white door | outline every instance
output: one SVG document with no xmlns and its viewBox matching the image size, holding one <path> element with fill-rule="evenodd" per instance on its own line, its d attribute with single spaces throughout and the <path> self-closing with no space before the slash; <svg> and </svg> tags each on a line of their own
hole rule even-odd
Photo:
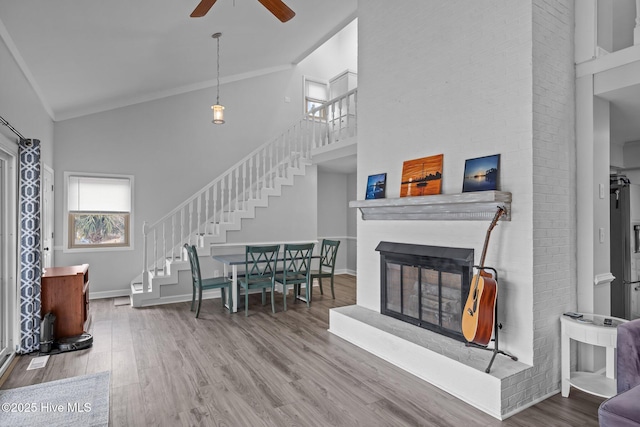
<svg viewBox="0 0 640 427">
<path fill-rule="evenodd" d="M 54 170 L 45 164 L 42 171 L 43 173 L 42 186 L 41 190 L 42 196 L 41 224 L 42 260 L 42 268 L 45 269 L 54 266 L 53 238 L 54 210 Z"/>
</svg>

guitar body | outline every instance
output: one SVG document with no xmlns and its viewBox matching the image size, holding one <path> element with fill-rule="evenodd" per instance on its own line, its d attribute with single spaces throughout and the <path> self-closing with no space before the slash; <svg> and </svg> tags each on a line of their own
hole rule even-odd
<svg viewBox="0 0 640 427">
<path fill-rule="evenodd" d="M 495 321 L 495 307 L 497 299 L 497 282 L 491 277 L 480 274 L 473 276 L 472 283 L 476 284 L 470 292 L 463 311 L 462 322 L 462 331 L 466 341 L 485 346 L 490 342 L 493 332 Z"/>
<path fill-rule="evenodd" d="M 490 341 L 494 329 L 495 319 L 495 311 L 497 299 L 497 284 L 493 277 L 485 271 L 484 264 L 490 235 L 501 215 L 505 213 L 504 208 L 499 206 L 487 232 L 482 253 L 478 274 L 474 275 L 472 281 L 472 285 L 462 315 L 461 323 L 463 335 L 468 342 L 477 344 L 485 347 Z"/>
</svg>

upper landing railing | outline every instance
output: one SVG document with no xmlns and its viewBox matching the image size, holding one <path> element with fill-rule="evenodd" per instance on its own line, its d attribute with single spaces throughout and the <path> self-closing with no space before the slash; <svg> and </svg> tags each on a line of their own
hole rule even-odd
<svg viewBox="0 0 640 427">
<path fill-rule="evenodd" d="M 225 233 L 224 224 L 234 223 L 234 212 L 246 211 L 251 201 L 262 198 L 263 192 L 272 189 L 277 179 L 287 177 L 291 168 L 299 168 L 302 162 L 311 159 L 312 150 L 356 135 L 356 122 L 357 88 L 312 110 L 292 126 L 272 140 L 260 146 L 159 220 L 152 224 L 143 223 L 143 292 L 149 291 L 149 272 L 153 271 L 155 276 L 160 271 L 166 273 L 166 259 L 181 259 L 183 243 L 195 244 L 201 236 Z"/>
</svg>

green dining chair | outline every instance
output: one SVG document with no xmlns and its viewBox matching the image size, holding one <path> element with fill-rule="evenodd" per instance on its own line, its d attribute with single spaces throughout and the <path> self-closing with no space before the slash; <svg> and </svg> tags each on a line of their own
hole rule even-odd
<svg viewBox="0 0 640 427">
<path fill-rule="evenodd" d="M 330 278 L 332 298 L 335 299 L 334 284 L 334 274 L 338 248 L 340 244 L 340 241 L 323 239 L 322 243 L 318 270 L 312 270 L 310 274 L 311 281 L 317 277 L 321 295 L 323 294 L 322 278 Z"/>
<path fill-rule="evenodd" d="M 240 286 L 243 288 L 245 297 L 245 316 L 248 316 L 248 300 L 249 290 L 256 289 L 262 289 L 262 305 L 266 304 L 266 289 L 270 288 L 271 294 L 271 298 L 272 312 L 275 313 L 274 291 L 275 285 L 275 276 L 280 245 L 265 245 L 261 246 L 247 245 L 245 252 L 245 269 L 244 276 L 239 279 Z"/>
<path fill-rule="evenodd" d="M 196 290 L 198 294 L 198 300 L 195 317 L 198 319 L 202 300 L 202 294 L 203 290 L 214 289 L 220 289 L 222 305 L 224 307 L 226 298 L 225 297 L 225 290 L 228 294 L 228 305 L 230 313 L 232 309 L 232 294 L 231 290 L 232 282 L 229 278 L 221 277 L 208 278 L 202 279 L 197 251 L 195 246 L 187 243 L 184 246 L 187 252 L 190 264 L 192 276 L 192 285 L 193 291 L 192 296 L 191 311 L 194 310 L 196 295 Z"/>
<path fill-rule="evenodd" d="M 305 283 L 305 299 L 309 307 L 311 298 L 310 289 L 310 284 L 311 258 L 313 251 L 314 243 L 306 244 L 285 244 L 284 249 L 283 268 L 281 273 L 276 274 L 275 281 L 282 284 L 283 290 L 284 311 L 287 311 L 287 299 L 288 285 L 294 285 L 294 298 L 299 298 L 301 285 Z"/>
</svg>

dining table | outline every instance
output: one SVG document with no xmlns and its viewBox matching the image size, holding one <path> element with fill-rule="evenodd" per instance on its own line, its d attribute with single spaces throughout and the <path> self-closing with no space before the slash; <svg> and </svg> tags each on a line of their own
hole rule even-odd
<svg viewBox="0 0 640 427">
<path fill-rule="evenodd" d="M 211 258 L 223 264 L 223 271 L 224 277 L 230 277 L 232 282 L 231 290 L 232 294 L 232 303 L 231 312 L 237 312 L 238 306 L 238 266 L 244 266 L 246 259 L 246 253 L 235 253 L 231 254 L 213 254 Z M 278 265 L 284 260 L 284 252 L 281 252 L 278 257 Z M 305 302 L 306 302 L 306 297 L 296 296 L 296 298 Z M 311 259 L 319 259 L 320 255 L 312 255 Z"/>
</svg>

